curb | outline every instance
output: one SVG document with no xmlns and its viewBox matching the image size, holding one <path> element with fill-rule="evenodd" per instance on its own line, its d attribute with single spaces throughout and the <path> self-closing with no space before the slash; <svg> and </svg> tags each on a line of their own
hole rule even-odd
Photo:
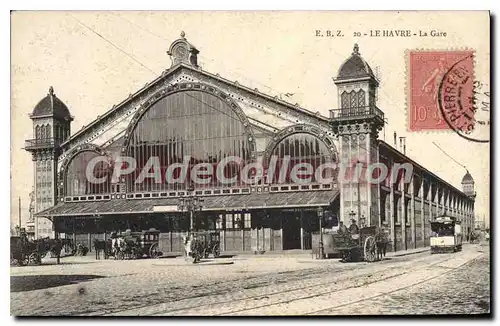
<svg viewBox="0 0 500 326">
<path fill-rule="evenodd" d="M 392 254 L 386 256 L 390 257 L 398 257 L 411 255 L 425 252 L 430 250 L 430 247 L 424 247 L 426 248 L 421 248 L 421 250 L 416 250 L 409 252 L 395 252 Z"/>
</svg>

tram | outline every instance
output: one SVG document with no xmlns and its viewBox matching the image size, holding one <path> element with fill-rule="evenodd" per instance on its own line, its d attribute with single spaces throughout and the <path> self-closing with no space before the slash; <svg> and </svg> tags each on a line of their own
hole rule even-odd
<svg viewBox="0 0 500 326">
<path fill-rule="evenodd" d="M 431 254 L 437 253 L 462 251 L 462 240 L 461 223 L 455 220 L 455 218 L 447 216 L 443 216 L 436 218 L 436 220 L 431 222 L 431 227 L 432 235 L 430 238 Z"/>
</svg>

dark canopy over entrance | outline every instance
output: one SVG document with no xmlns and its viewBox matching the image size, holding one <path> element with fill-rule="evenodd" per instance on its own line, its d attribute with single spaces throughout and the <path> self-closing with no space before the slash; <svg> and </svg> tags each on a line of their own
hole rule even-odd
<svg viewBox="0 0 500 326">
<path fill-rule="evenodd" d="M 268 193 L 254 193 L 243 195 L 209 196 L 204 197 L 203 211 L 214 210 L 233 210 L 270 208 L 303 207 L 313 207 L 330 205 L 339 194 L 338 190 L 328 191 L 315 191 Z M 179 202 L 179 198 L 161 198 L 156 199 L 116 199 L 108 201 L 80 202 L 73 202 L 61 203 L 41 212 L 37 213 L 37 216 L 84 216 L 95 217 L 98 215 L 115 214 L 130 214 L 164 212 L 173 212 L 177 211 L 177 206 Z"/>
</svg>

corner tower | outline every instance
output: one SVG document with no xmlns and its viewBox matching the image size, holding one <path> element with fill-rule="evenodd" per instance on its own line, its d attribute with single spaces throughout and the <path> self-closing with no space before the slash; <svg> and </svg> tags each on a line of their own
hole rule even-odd
<svg viewBox="0 0 500 326">
<path fill-rule="evenodd" d="M 470 171 L 467 171 L 463 178 L 461 183 L 463 192 L 469 197 L 474 198 L 475 198 L 476 194 L 475 189 L 475 183 L 473 178 L 469 172 Z"/>
<path fill-rule="evenodd" d="M 340 198 L 340 217 L 348 226 L 350 218 L 356 220 L 359 224 L 363 218 L 366 225 L 380 225 L 380 212 L 378 200 L 380 191 L 379 184 L 375 184 L 365 177 L 357 178 L 352 175 L 356 166 L 361 172 L 361 167 L 365 168 L 370 165 L 378 162 L 378 132 L 384 127 L 384 114 L 376 105 L 376 92 L 379 84 L 370 67 L 362 58 L 359 52 L 359 46 L 355 44 L 351 55 L 340 67 L 337 77 L 333 79 L 338 91 L 338 109 L 330 110 L 330 123 L 334 132 L 339 140 L 340 162 L 344 168 L 339 176 L 339 182 L 341 191 Z"/>
<path fill-rule="evenodd" d="M 73 119 L 66 105 L 55 95 L 53 87 L 50 87 L 47 96 L 42 99 L 34 108 L 30 116 L 33 123 L 33 139 L 26 140 L 25 145 L 25 149 L 31 153 L 34 164 L 34 206 L 33 213 L 39 212 L 54 205 L 57 197 L 56 188 L 57 161 L 61 151 L 60 145 L 70 137 L 70 126 Z M 35 237 L 53 236 L 52 226 L 52 222 L 43 218 L 35 218 Z"/>
</svg>

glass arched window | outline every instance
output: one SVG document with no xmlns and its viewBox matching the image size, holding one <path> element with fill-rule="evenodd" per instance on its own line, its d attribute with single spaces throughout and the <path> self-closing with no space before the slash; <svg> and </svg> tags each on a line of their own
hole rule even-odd
<svg viewBox="0 0 500 326">
<path fill-rule="evenodd" d="M 341 96 L 341 107 L 344 108 L 348 108 L 350 107 L 349 102 L 349 94 L 345 91 L 344 91 Z"/>
<path fill-rule="evenodd" d="M 134 192 L 185 189 L 191 185 L 200 188 L 233 186 L 239 184 L 239 169 L 236 163 L 229 163 L 224 170 L 224 176 L 228 178 L 237 177 L 234 184 L 223 184 L 216 176 L 217 167 L 221 160 L 230 156 L 238 156 L 244 164 L 249 162 L 251 157 L 249 139 L 244 123 L 228 103 L 214 95 L 199 91 L 190 90 L 171 94 L 161 99 L 150 107 L 140 119 L 130 136 L 127 155 L 134 157 L 137 163 L 136 171 L 127 176 L 127 190 Z M 150 177 L 143 180 L 139 179 L 140 174 L 147 162 L 152 156 L 157 157 L 160 167 L 160 180 Z M 191 177 L 192 167 L 200 163 L 205 164 L 201 170 L 208 172 L 211 168 L 211 176 L 204 177 L 202 182 L 195 182 Z M 179 164 L 187 166 L 187 174 L 182 178 L 182 172 L 180 167 L 173 169 L 174 164 Z"/>
<path fill-rule="evenodd" d="M 106 162 L 100 162 L 94 165 L 92 172 L 92 175 L 97 179 L 104 178 L 105 176 L 104 182 L 95 182 L 86 175 L 86 170 L 89 163 L 93 158 L 100 156 L 98 153 L 91 151 L 82 151 L 72 158 L 66 168 L 65 185 L 65 196 L 79 196 L 97 194 L 108 193 L 110 192 L 111 170 Z"/>
<path fill-rule="evenodd" d="M 363 90 L 359 90 L 357 93 L 357 107 L 360 108 L 364 108 L 366 104 L 365 103 L 365 92 Z"/>
<path fill-rule="evenodd" d="M 320 139 L 313 135 L 308 133 L 294 133 L 281 140 L 274 148 L 271 155 L 268 159 L 267 165 L 268 173 L 273 174 L 272 183 L 280 183 L 280 176 L 281 174 L 283 183 L 296 183 L 292 178 L 292 170 L 297 164 L 304 163 L 312 167 L 306 169 L 312 172 L 310 182 L 312 183 L 317 182 L 315 173 L 320 165 L 333 162 L 334 158 L 324 142 Z M 336 175 L 332 168 L 327 168 L 322 171 L 322 178 L 331 178 Z M 273 161 L 277 162 L 275 168 L 272 167 Z M 303 168 L 300 168 L 301 171 L 308 171 Z M 288 165 L 285 161 L 289 161 Z"/>
<path fill-rule="evenodd" d="M 350 91 L 350 108 L 357 108 L 358 106 L 358 96 L 357 92 L 352 91 L 351 93 Z"/>
<path fill-rule="evenodd" d="M 341 95 L 341 108 L 344 109 L 342 113 L 344 115 L 355 115 L 366 114 L 367 109 L 366 104 L 366 94 L 364 90 L 355 91 L 353 90 L 349 92 L 344 91 Z"/>
<path fill-rule="evenodd" d="M 51 127 L 50 125 L 46 125 L 46 138 L 51 138 L 51 130 L 50 126 Z"/>
<path fill-rule="evenodd" d="M 41 130 L 40 126 L 37 125 L 35 128 L 35 138 L 37 139 L 41 139 Z"/>
</svg>

